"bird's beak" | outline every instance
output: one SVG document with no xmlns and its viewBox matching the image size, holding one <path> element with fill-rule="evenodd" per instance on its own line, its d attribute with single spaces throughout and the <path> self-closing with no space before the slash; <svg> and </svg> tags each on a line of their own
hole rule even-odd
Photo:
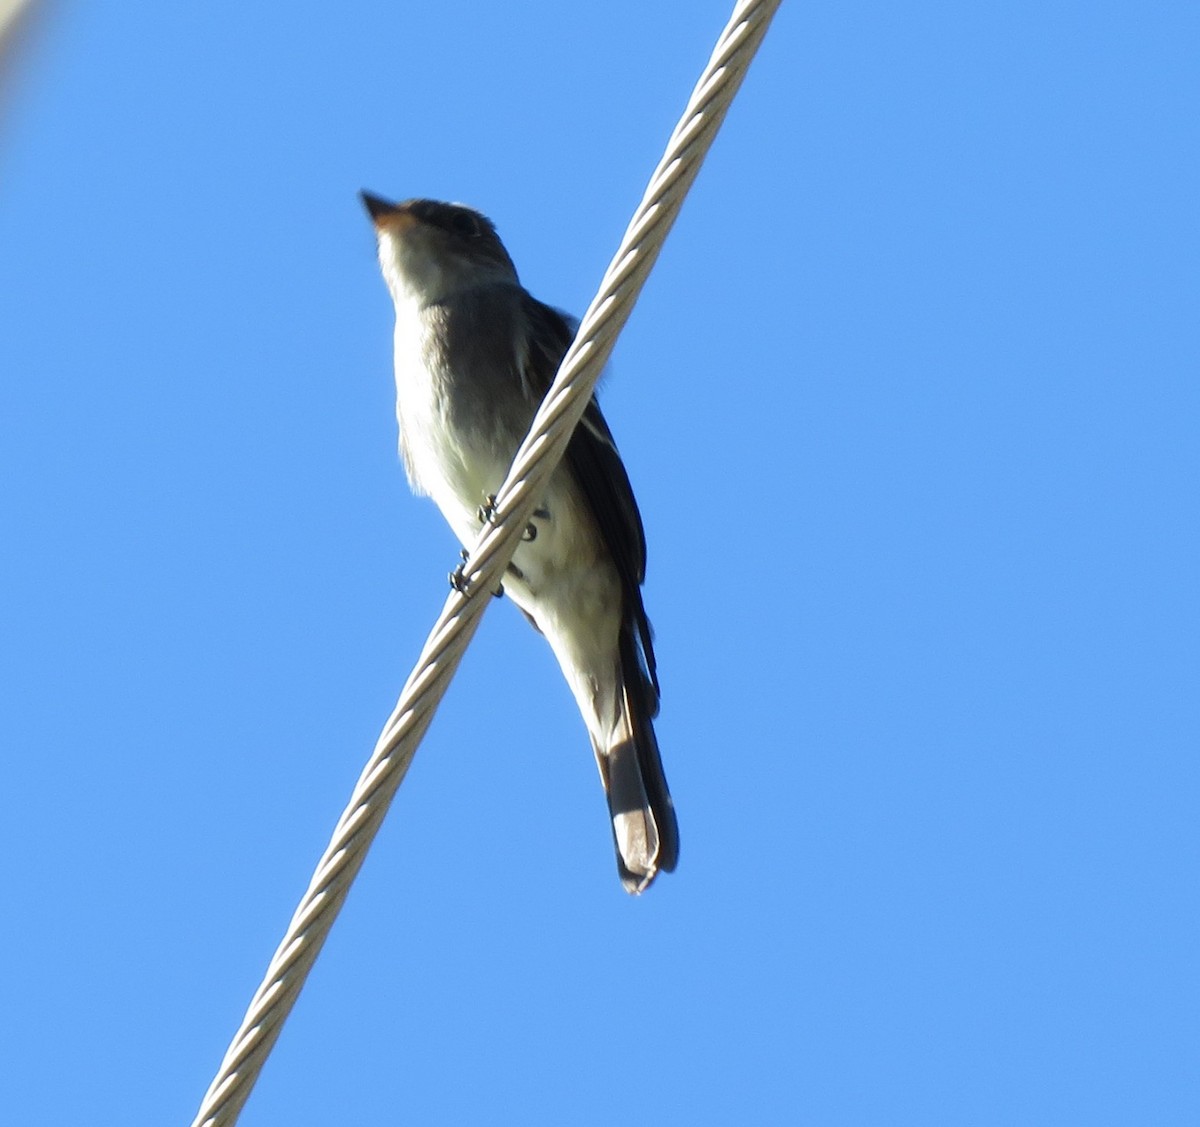
<svg viewBox="0 0 1200 1127">
<path fill-rule="evenodd" d="M 401 209 L 396 204 L 374 195 L 364 190 L 360 192 L 361 199 L 375 226 L 378 227 L 385 223 L 389 218 L 402 214 Z"/>
</svg>

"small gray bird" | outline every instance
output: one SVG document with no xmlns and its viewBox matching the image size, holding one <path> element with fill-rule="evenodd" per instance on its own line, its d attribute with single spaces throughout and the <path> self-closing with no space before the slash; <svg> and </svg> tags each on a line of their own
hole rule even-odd
<svg viewBox="0 0 1200 1127">
<path fill-rule="evenodd" d="M 380 265 L 395 306 L 394 361 L 401 449 L 411 488 L 432 498 L 464 546 L 472 545 L 575 332 L 565 315 L 535 300 L 520 284 L 515 268 L 489 219 L 465 206 L 421 199 L 394 204 L 364 192 L 362 197 L 377 232 Z M 644 531 L 630 482 L 599 406 L 592 398 L 508 568 L 503 589 L 550 644 L 578 704 L 589 733 L 609 805 L 619 873 L 627 892 L 641 893 L 660 871 L 673 871 L 678 855 L 678 828 L 652 724 L 660 694 L 651 634 L 641 595 L 646 556 Z"/>
</svg>

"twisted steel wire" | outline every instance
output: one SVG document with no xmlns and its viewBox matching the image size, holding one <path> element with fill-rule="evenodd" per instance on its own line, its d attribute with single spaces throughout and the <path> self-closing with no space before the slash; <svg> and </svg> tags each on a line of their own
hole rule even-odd
<svg viewBox="0 0 1200 1127">
<path fill-rule="evenodd" d="M 613 259 L 500 490 L 492 521 L 485 525 L 464 566 L 464 590 L 452 590 L 345 809 L 299 905 L 191 1126 L 227 1127 L 236 1120 L 299 993 L 443 695 L 530 518 L 569 442 L 622 327 L 625 323 L 780 0 L 743 0 L 737 3 Z"/>
</svg>

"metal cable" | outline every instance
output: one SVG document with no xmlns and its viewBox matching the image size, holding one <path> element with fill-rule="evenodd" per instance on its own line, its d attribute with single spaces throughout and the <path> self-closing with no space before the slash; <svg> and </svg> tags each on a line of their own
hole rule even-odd
<svg viewBox="0 0 1200 1127">
<path fill-rule="evenodd" d="M 193 1127 L 226 1127 L 236 1120 L 299 993 L 443 695 L 533 512 L 588 402 L 598 377 L 655 261 L 694 178 L 781 0 L 740 0 L 722 34 L 595 296 L 498 494 L 494 520 L 484 528 L 465 565 L 466 593 L 452 591 L 384 729 L 299 905 L 194 1120 Z"/>
</svg>

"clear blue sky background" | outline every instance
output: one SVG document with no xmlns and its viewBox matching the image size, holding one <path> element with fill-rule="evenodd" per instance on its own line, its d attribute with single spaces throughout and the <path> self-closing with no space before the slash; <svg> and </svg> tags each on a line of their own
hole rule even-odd
<svg viewBox="0 0 1200 1127">
<path fill-rule="evenodd" d="M 659 731 L 684 835 L 681 868 L 636 902 L 620 891 L 588 740 L 549 652 L 509 604 L 492 607 L 242 1120 L 246 1124 L 1193 1124 L 1200 1121 L 1198 567 L 1200 21 L 1191 3 L 1038 3 L 789 3 L 779 15 L 618 348 L 603 396 L 650 530 L 648 602 L 657 630 L 665 701 Z M 57 4 L 37 25 L 0 90 L 0 606 L 6 918 L 1 933 L 4 1119 L 14 1124 L 159 1126 L 189 1122 L 443 599 L 458 549 L 432 505 L 410 498 L 395 451 L 388 302 L 356 190 L 462 199 L 492 215 L 534 294 L 578 313 L 586 306 L 728 12 L 726 0 L 644 4 L 187 3 Z"/>
</svg>

